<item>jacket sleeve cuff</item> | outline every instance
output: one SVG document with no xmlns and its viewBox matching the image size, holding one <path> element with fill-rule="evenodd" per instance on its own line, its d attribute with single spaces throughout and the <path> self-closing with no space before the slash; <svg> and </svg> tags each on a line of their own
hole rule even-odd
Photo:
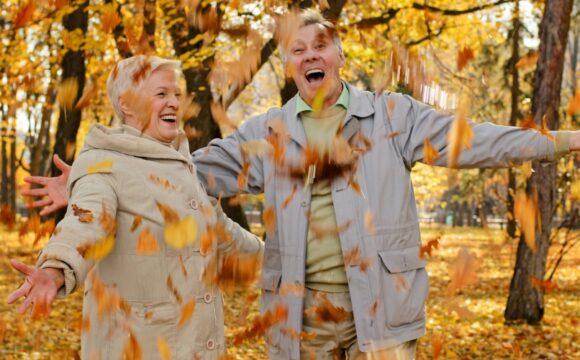
<svg viewBox="0 0 580 360">
<path fill-rule="evenodd" d="M 555 137 L 556 141 L 554 142 L 555 152 L 555 158 L 561 157 L 561 156 L 565 155 L 570 152 L 570 138 L 572 135 L 572 131 L 555 131 Z"/>
<path fill-rule="evenodd" d="M 57 295 L 58 298 L 62 298 L 72 293 L 75 288 L 76 283 L 76 279 L 73 270 L 64 262 L 54 259 L 48 259 L 39 266 L 40 269 L 49 268 L 62 269 L 64 276 L 64 285 L 58 290 Z"/>
</svg>

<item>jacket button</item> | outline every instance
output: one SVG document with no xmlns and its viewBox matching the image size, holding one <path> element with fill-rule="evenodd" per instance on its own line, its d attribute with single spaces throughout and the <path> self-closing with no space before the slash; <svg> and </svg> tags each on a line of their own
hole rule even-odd
<svg viewBox="0 0 580 360">
<path fill-rule="evenodd" d="M 307 207 L 308 206 L 308 202 L 305 200 L 304 199 L 301 203 L 302 208 L 303 207 Z"/>
<path fill-rule="evenodd" d="M 197 210 L 199 205 L 198 206 L 198 202 L 194 199 L 192 199 L 189 204 L 192 209 Z"/>
<path fill-rule="evenodd" d="M 206 348 L 209 350 L 213 350 L 215 347 L 215 343 L 213 339 L 209 339 L 206 343 Z"/>
<path fill-rule="evenodd" d="M 205 293 L 203 298 L 204 302 L 208 304 L 212 302 L 213 298 L 212 294 L 210 293 Z"/>
</svg>

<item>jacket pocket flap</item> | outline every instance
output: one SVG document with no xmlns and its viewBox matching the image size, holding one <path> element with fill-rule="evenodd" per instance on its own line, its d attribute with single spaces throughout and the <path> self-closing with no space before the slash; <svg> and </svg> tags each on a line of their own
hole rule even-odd
<svg viewBox="0 0 580 360">
<path fill-rule="evenodd" d="M 260 288 L 264 290 L 275 291 L 279 288 L 281 281 L 281 271 L 275 271 L 267 269 L 264 269 L 261 278 L 260 284 Z"/>
<path fill-rule="evenodd" d="M 392 250 L 385 250 L 379 251 L 379 255 L 384 265 L 390 273 L 397 273 L 424 268 L 427 262 L 419 257 L 419 246 L 409 247 L 411 248 Z"/>
</svg>

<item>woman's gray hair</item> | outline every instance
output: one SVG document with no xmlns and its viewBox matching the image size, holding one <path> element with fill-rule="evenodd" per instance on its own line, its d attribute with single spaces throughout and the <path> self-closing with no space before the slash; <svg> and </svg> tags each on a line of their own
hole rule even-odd
<svg viewBox="0 0 580 360">
<path fill-rule="evenodd" d="M 181 62 L 176 60 L 170 60 L 155 56 L 137 55 L 132 57 L 119 61 L 109 75 L 107 82 L 107 93 L 112 105 L 115 114 L 120 120 L 124 121 L 124 116 L 119 101 L 119 97 L 125 93 L 128 89 L 138 90 L 143 81 L 147 79 L 155 70 L 163 67 L 177 72 L 181 75 Z"/>
<path fill-rule="evenodd" d="M 334 23 L 325 18 L 320 12 L 313 9 L 303 9 L 299 14 L 300 23 L 299 28 L 315 24 L 319 24 L 323 26 L 328 32 L 328 33 L 332 38 L 335 45 L 341 54 L 343 54 L 343 50 L 340 39 L 339 34 L 336 27 Z M 287 57 L 286 49 L 283 48 L 283 46 L 279 46 L 279 50 L 282 63 L 286 63 Z"/>
</svg>

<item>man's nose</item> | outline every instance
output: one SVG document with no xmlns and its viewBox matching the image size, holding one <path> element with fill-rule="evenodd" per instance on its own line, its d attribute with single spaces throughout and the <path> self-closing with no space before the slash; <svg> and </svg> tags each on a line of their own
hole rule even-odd
<svg viewBox="0 0 580 360">
<path fill-rule="evenodd" d="M 304 61 L 309 62 L 317 60 L 319 58 L 319 54 L 315 51 L 311 49 L 308 49 L 305 54 Z"/>
</svg>

